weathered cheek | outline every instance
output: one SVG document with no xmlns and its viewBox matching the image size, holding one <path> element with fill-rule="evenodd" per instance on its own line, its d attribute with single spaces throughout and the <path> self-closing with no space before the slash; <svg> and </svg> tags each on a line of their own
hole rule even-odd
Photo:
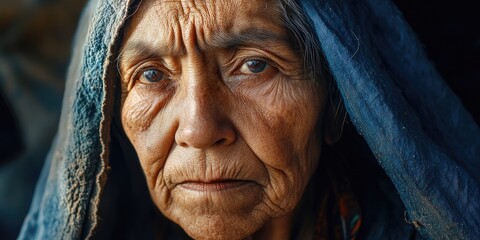
<svg viewBox="0 0 480 240">
<path fill-rule="evenodd" d="M 277 106 L 275 114 L 282 120 L 283 127 L 284 126 L 291 131 L 285 132 L 287 139 L 292 139 L 296 150 L 304 152 L 304 147 L 306 147 L 312 139 L 312 136 L 317 136 L 315 133 L 323 115 L 323 111 L 324 93 L 315 84 L 305 83 L 300 83 L 299 86 L 288 87 L 286 91 L 282 91 L 282 96 L 278 97 L 281 101 L 276 100 L 282 105 L 278 107 Z"/>
<path fill-rule="evenodd" d="M 165 142 L 163 138 L 159 138 L 157 133 L 155 134 L 158 129 L 158 126 L 154 126 L 155 122 L 154 120 L 159 116 L 161 110 L 160 101 L 153 96 L 147 97 L 144 95 L 138 94 L 138 91 L 133 90 L 126 98 L 122 107 L 122 125 L 127 136 L 133 145 L 138 155 L 141 165 L 146 176 L 149 187 L 153 189 L 157 184 L 157 180 L 159 173 L 163 167 L 165 157 L 168 151 L 164 151 L 169 148 L 164 146 Z"/>
<path fill-rule="evenodd" d="M 244 134 L 250 137 L 247 142 L 255 142 L 252 146 L 255 152 L 263 162 L 269 166 L 271 179 L 277 179 L 272 182 L 271 202 L 279 201 L 286 205 L 291 204 L 296 201 L 278 199 L 274 196 L 285 196 L 285 194 L 300 194 L 318 160 L 320 143 L 317 132 L 322 113 L 324 96 L 318 87 L 304 82 L 286 82 L 278 81 L 271 84 L 265 94 L 249 95 L 248 100 L 255 103 L 247 106 L 256 106 L 248 109 L 256 113 L 254 118 L 244 120 L 255 124 L 250 127 L 256 131 L 251 135 Z M 265 128 L 258 128 L 259 121 Z"/>
<path fill-rule="evenodd" d="M 138 94 L 134 89 L 126 98 L 123 104 L 121 112 L 122 121 L 122 125 L 130 140 L 134 142 L 137 135 L 141 134 L 147 130 L 150 126 L 153 120 L 158 112 L 158 101 L 154 98 L 153 98 Z"/>
<path fill-rule="evenodd" d="M 122 109 L 122 123 L 125 130 L 129 132 L 129 135 L 145 131 L 151 123 L 151 118 L 147 116 L 148 113 L 151 107 L 151 103 L 147 101 L 143 101 L 143 103 L 135 104 L 126 101 Z"/>
<path fill-rule="evenodd" d="M 280 81 L 271 84 L 269 93 L 260 98 L 263 115 L 265 122 L 269 124 L 271 134 L 291 147 L 289 148 L 282 147 L 282 149 L 286 149 L 297 152 L 304 152 L 304 148 L 311 139 L 312 133 L 317 130 L 316 128 L 322 116 L 323 108 L 324 95 L 315 84 L 310 83 L 305 80 L 300 80 L 296 82 Z"/>
</svg>

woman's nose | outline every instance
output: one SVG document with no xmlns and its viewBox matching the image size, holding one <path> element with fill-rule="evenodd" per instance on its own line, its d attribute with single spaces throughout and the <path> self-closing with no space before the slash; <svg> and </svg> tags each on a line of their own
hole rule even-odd
<svg viewBox="0 0 480 240">
<path fill-rule="evenodd" d="M 182 102 L 182 109 L 179 113 L 179 124 L 175 136 L 175 140 L 177 144 L 183 147 L 189 147 L 201 149 L 205 149 L 213 146 L 226 145 L 232 144 L 236 138 L 236 132 L 232 123 L 229 119 L 226 113 L 228 107 L 226 102 L 221 93 L 220 87 L 210 86 L 203 84 L 195 84 L 190 88 Z"/>
</svg>

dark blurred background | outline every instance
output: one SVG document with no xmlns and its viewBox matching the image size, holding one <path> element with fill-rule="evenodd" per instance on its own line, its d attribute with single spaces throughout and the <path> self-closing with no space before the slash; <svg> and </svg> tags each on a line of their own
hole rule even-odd
<svg viewBox="0 0 480 240">
<path fill-rule="evenodd" d="M 15 239 L 31 200 L 36 180 L 56 130 L 60 112 L 65 73 L 67 68 L 71 51 L 71 41 L 85 0 L 0 0 L 0 239 Z M 475 1 L 460 0 L 455 2 L 426 0 L 394 0 L 424 45 L 426 51 L 450 87 L 455 91 L 477 122 L 480 123 L 480 26 L 480 9 Z"/>
<path fill-rule="evenodd" d="M 405 18 L 417 34 L 423 44 L 428 55 L 453 91 L 460 97 L 464 105 L 472 114 L 478 125 L 480 122 L 480 9 L 478 1 L 468 0 L 448 1 L 442 0 L 438 1 L 430 0 L 393 0 L 403 13 Z"/>
<path fill-rule="evenodd" d="M 29 207 L 37 179 L 57 127 L 60 112 L 63 90 L 65 73 L 68 65 L 72 39 L 80 13 L 86 0 L 0 0 L 0 239 L 15 239 Z"/>
</svg>

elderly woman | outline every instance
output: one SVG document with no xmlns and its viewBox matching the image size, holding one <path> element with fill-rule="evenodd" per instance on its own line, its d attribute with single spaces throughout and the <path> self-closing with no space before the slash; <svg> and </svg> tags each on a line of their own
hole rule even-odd
<svg viewBox="0 0 480 240">
<path fill-rule="evenodd" d="M 59 131 L 43 171 L 32 206 L 19 238 L 60 239 L 94 238 L 229 239 L 472 239 L 480 233 L 479 182 L 480 130 L 426 59 L 414 37 L 392 4 L 384 0 L 350 1 L 277 0 L 197 1 L 166 0 L 116 1 L 97 0 L 90 3 L 85 13 L 77 37 L 75 55 L 70 69 Z M 345 119 L 344 106 L 350 120 L 363 138 L 353 133 L 339 144 Z M 382 170 L 369 162 L 369 155 L 376 159 Z M 370 150 L 363 148 L 365 140 Z"/>
</svg>

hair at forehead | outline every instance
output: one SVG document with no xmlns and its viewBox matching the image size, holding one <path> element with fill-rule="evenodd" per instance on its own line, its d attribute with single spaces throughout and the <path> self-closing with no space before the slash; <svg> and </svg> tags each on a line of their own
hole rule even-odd
<svg viewBox="0 0 480 240">
<path fill-rule="evenodd" d="M 342 135 L 343 127 L 347 117 L 346 109 L 345 109 L 341 95 L 332 76 L 331 75 L 325 62 L 323 52 L 321 51 L 319 39 L 315 35 L 312 23 L 306 17 L 305 13 L 298 4 L 296 0 L 280 0 L 280 9 L 282 12 L 282 20 L 284 25 L 288 30 L 294 44 L 298 46 L 301 55 L 303 59 L 304 73 L 306 78 L 314 79 L 325 87 L 328 94 L 328 100 L 326 122 L 330 122 L 332 130 L 339 137 Z"/>
<path fill-rule="evenodd" d="M 317 38 L 314 34 L 312 25 L 306 17 L 303 11 L 296 1 L 292 0 L 281 0 L 278 2 L 282 17 L 282 22 L 287 29 L 294 46 L 299 50 L 303 60 L 304 70 L 306 77 L 321 82 L 323 77 L 322 70 L 324 66 L 323 62 L 322 53 L 320 49 L 320 45 Z"/>
</svg>

